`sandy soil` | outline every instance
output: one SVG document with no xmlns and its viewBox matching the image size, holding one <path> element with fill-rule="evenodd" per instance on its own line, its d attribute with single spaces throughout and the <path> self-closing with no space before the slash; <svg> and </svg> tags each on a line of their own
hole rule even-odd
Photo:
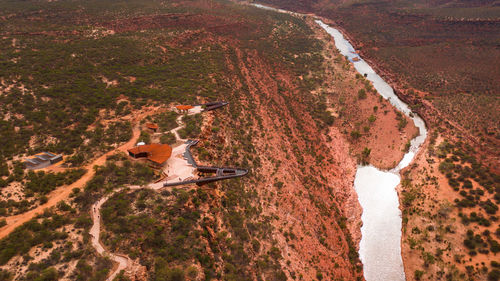
<svg viewBox="0 0 500 281">
<path fill-rule="evenodd" d="M 106 84 L 106 88 L 113 86 L 114 86 L 118 85 L 118 81 L 116 80 L 110 80 L 107 78 L 103 76 L 101 78 L 102 82 Z"/>
<path fill-rule="evenodd" d="M 398 129 L 398 118 L 395 110 L 388 100 L 381 99 L 379 94 L 372 91 L 366 91 L 366 98 L 359 99 L 357 94 L 359 90 L 364 88 L 364 79 L 355 78 L 358 73 L 350 62 L 348 67 L 342 65 L 343 58 L 338 53 L 333 39 L 323 29 L 313 22 L 309 25 L 316 31 L 316 38 L 326 43 L 324 53 L 326 82 L 321 91 L 334 94 L 327 95 L 327 103 L 332 114 L 338 120 L 336 124 L 345 134 L 351 145 L 351 155 L 360 155 L 365 147 L 371 149 L 369 163 L 381 169 L 390 169 L 396 166 L 404 156 L 406 143 L 411 140 L 418 131 L 411 119 L 404 115 L 401 117 L 407 120 L 407 124 L 402 130 Z M 348 134 L 354 130 L 361 132 L 361 137 L 355 140 Z M 375 121 L 367 121 L 372 115 Z M 341 97 L 345 102 L 338 102 Z"/>
<path fill-rule="evenodd" d="M 194 177 L 194 173 L 196 169 L 191 165 L 184 159 L 183 154 L 186 150 L 187 144 L 184 143 L 178 146 L 173 149 L 171 158 L 168 159 L 164 172 L 166 173 L 167 177 L 167 182 L 171 183 L 172 182 L 183 181 L 189 178 Z"/>
<path fill-rule="evenodd" d="M 167 161 L 164 172 L 167 176 L 167 182 L 171 183 L 174 182 L 183 181 L 187 179 L 195 177 L 195 168 L 190 164 L 186 160 L 183 155 L 185 151 L 187 146 L 186 139 L 182 139 L 178 133 L 178 131 L 183 127 L 182 120 L 183 115 L 180 115 L 176 120 L 179 126 L 170 131 L 175 135 L 177 142 L 181 142 L 183 143 L 173 148 L 172 155 Z M 202 112 L 202 106 L 196 106 L 188 111 L 188 115 L 192 115 L 197 114 Z"/>
<path fill-rule="evenodd" d="M 48 199 L 48 202 L 22 214 L 6 217 L 7 225 L 0 229 L 0 240 L 9 234 L 13 231 L 13 230 L 37 215 L 42 213 L 46 209 L 54 206 L 59 202 L 68 198 L 71 193 L 73 188 L 82 188 L 95 174 L 94 166 L 104 165 L 107 157 L 117 152 L 126 152 L 127 149 L 135 145 L 140 135 L 140 130 L 137 122 L 145 117 L 145 116 L 155 114 L 162 109 L 154 108 L 146 108 L 136 113 L 134 116 L 135 125 L 133 129 L 133 137 L 126 143 L 111 151 L 110 151 L 99 157 L 84 167 L 88 171 L 81 178 L 72 184 L 61 187 L 53 191 L 47 195 Z"/>
<path fill-rule="evenodd" d="M 336 127 L 331 127 L 328 136 L 318 133 L 318 129 L 306 106 L 297 97 L 298 93 L 292 90 L 278 91 L 278 84 L 285 85 L 285 89 L 294 89 L 295 77 L 280 72 L 267 64 L 257 52 L 245 52 L 236 48 L 236 59 L 227 59 L 228 69 L 239 69 L 250 94 L 241 97 L 241 113 L 245 119 L 253 120 L 254 126 L 250 128 L 259 133 L 252 136 L 252 142 L 260 161 L 260 167 L 254 172 L 259 174 L 255 187 L 262 207 L 262 217 L 274 218 L 271 223 L 273 228 L 268 234 L 277 242 L 268 243 L 264 240 L 260 240 L 263 249 L 278 247 L 285 258 L 281 264 L 283 270 L 289 280 L 300 274 L 304 280 L 317 280 L 316 272 L 322 272 L 324 280 L 356 280 L 356 276 L 362 276 L 361 272 L 357 273 L 346 255 L 348 248 L 346 239 L 348 229 L 359 229 L 360 208 L 353 186 L 356 164 L 349 152 L 350 148 L 343 135 Z M 309 150 L 318 151 L 327 158 L 322 161 L 315 155 L 301 154 L 304 158 L 300 165 L 296 155 L 291 148 L 295 146 L 301 151 Z M 231 120 L 224 120 L 228 137 L 219 133 L 218 138 L 230 143 L 233 125 Z M 338 216 L 346 216 L 347 222 L 343 230 L 337 223 Z M 299 129 L 293 115 L 301 117 L 302 125 Z M 235 82 L 235 90 L 239 91 L 242 85 Z M 259 126 L 255 116 L 261 117 L 262 126 Z M 283 182 L 281 189 L 272 183 Z M 306 184 L 306 178 L 318 184 Z M 334 206 L 338 206 L 339 214 L 332 210 Z M 286 98 L 290 102 L 289 106 L 284 106 Z M 284 235 L 292 232 L 294 238 Z M 251 105 L 251 110 L 247 110 L 246 104 Z M 305 140 L 304 135 L 308 136 L 308 141 Z M 339 73 L 346 72 L 340 69 Z M 290 132 L 286 133 L 288 127 Z"/>
<path fill-rule="evenodd" d="M 25 199 L 24 193 L 23 190 L 23 186 L 18 182 L 13 182 L 1 189 L 0 195 L 0 199 L 5 200 L 13 200 L 17 202 L 21 201 L 21 200 Z"/>
<path fill-rule="evenodd" d="M 92 207 L 92 214 L 93 224 L 89 232 L 92 237 L 91 241 L 93 246 L 100 255 L 108 256 L 109 258 L 117 263 L 117 266 L 114 267 L 112 274 L 106 279 L 110 281 L 114 279 L 119 272 L 127 268 L 132 261 L 126 256 L 111 253 L 106 251 L 103 245 L 99 242 L 100 234 L 101 221 L 100 212 L 101 206 L 109 199 L 110 195 L 109 195 L 102 198 L 96 203 Z"/>
<path fill-rule="evenodd" d="M 126 270 L 127 275 L 133 274 L 134 269 L 138 269 L 140 266 L 133 262 L 128 256 L 120 254 L 114 254 L 106 250 L 100 241 L 101 223 L 101 219 L 100 214 L 102 205 L 115 193 L 123 190 L 124 189 L 119 189 L 114 192 L 102 198 L 92 206 L 91 214 L 93 222 L 93 224 L 89 232 L 92 237 L 92 245 L 100 255 L 107 256 L 117 264 L 113 269 L 111 275 L 108 276 L 107 280 L 110 281 L 114 279 L 122 270 Z M 182 142 L 184 143 L 174 148 L 172 152 L 172 156 L 168 159 L 165 170 L 168 176 L 167 181 L 171 180 L 174 182 L 178 180 L 183 181 L 194 176 L 195 168 L 190 165 L 183 157 L 183 154 L 187 145 L 185 139 L 181 139 L 178 132 L 184 125 L 182 122 L 183 115 L 180 115 L 176 120 L 179 126 L 171 130 L 171 131 L 176 137 L 177 142 Z M 145 188 L 156 190 L 163 188 L 163 182 L 157 182 L 142 186 L 127 186 L 131 190 L 135 190 Z M 197 106 L 187 112 L 189 115 L 196 114 L 201 112 L 201 106 Z M 134 139 L 137 140 L 136 135 L 134 130 Z M 138 125 L 135 129 L 139 129 Z"/>
<path fill-rule="evenodd" d="M 410 208 L 412 213 L 408 215 L 408 224 L 403 228 L 402 243 L 402 254 L 407 280 L 415 280 L 414 275 L 415 270 L 424 270 L 425 274 L 421 280 L 436 280 L 439 271 L 452 272 L 457 269 L 462 272 L 466 272 L 466 266 L 484 263 L 488 266 L 493 256 L 481 254 L 472 257 L 468 255 L 469 250 L 463 244 L 467 229 L 471 229 L 477 234 L 487 230 L 493 234 L 498 226 L 493 223 L 490 227 L 479 226 L 475 223 L 471 223 L 467 226 L 460 222 L 459 212 L 466 214 L 473 212 L 481 213 L 480 207 L 459 209 L 455 207 L 454 199 L 461 199 L 460 195 L 449 186 L 446 176 L 439 172 L 438 167 L 441 160 L 436 157 L 429 157 L 428 152 L 428 140 L 414 159 L 414 168 L 410 167 L 404 170 L 408 172 L 413 184 L 419 186 L 419 196 Z M 427 267 L 424 266 L 422 251 L 428 252 L 434 255 L 438 250 L 444 252 L 441 256 L 442 261 L 437 261 Z M 398 190 L 401 200 L 403 191 L 408 191 L 399 185 Z M 452 232 L 442 231 L 443 227 L 450 227 Z M 410 240 L 416 241 L 418 245 L 411 247 Z M 415 228 L 421 229 L 422 233 L 413 233 Z M 455 257 L 461 257 L 462 262 L 456 262 Z M 473 182 L 474 189 L 478 188 L 477 182 Z M 431 226 L 434 230 L 428 232 L 427 228 Z M 438 144 L 444 139 L 438 138 Z M 439 234 L 441 239 L 435 239 Z"/>
</svg>

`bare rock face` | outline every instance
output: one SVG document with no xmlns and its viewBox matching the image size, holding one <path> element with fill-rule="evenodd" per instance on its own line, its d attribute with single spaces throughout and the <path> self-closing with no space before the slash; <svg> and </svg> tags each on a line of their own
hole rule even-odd
<svg viewBox="0 0 500 281">
<path fill-rule="evenodd" d="M 125 276 L 132 281 L 136 281 L 147 280 L 148 275 L 147 272 L 147 268 L 144 266 L 140 264 L 138 259 L 135 259 L 127 269 L 125 272 Z"/>
<path fill-rule="evenodd" d="M 310 110 L 302 99 L 304 94 L 292 91 L 278 91 L 279 85 L 283 85 L 288 89 L 293 88 L 294 78 L 285 73 L 274 73 L 257 53 L 247 53 L 245 58 L 240 50 L 236 49 L 237 64 L 248 87 L 249 92 L 248 103 L 252 105 L 248 109 L 245 101 L 239 101 L 243 104 L 241 112 L 250 120 L 259 115 L 259 121 L 253 122 L 254 126 L 253 130 L 261 132 L 253 136 L 253 144 L 256 150 L 255 155 L 259 155 L 261 166 L 258 170 L 258 181 L 254 186 L 261 199 L 263 216 L 272 218 L 271 244 L 267 241 L 259 241 L 264 248 L 279 251 L 283 258 L 280 263 L 288 279 L 301 276 L 306 280 L 311 280 L 321 277 L 327 279 L 342 278 L 346 280 L 355 280 L 363 277 L 357 253 L 357 247 L 360 236 L 359 228 L 361 212 L 353 184 L 357 161 L 349 154 L 349 145 L 340 131 L 334 127 L 323 130 L 317 127 L 317 123 L 310 114 Z"/>
</svg>

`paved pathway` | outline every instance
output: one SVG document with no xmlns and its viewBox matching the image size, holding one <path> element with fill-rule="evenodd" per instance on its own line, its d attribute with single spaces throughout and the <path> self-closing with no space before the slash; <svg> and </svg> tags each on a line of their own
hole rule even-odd
<svg viewBox="0 0 500 281">
<path fill-rule="evenodd" d="M 180 115 L 176 120 L 179 126 L 169 131 L 174 134 L 177 142 L 182 142 L 182 144 L 174 148 L 171 156 L 167 163 L 166 172 L 169 177 L 165 183 L 160 182 L 156 183 L 152 183 L 145 186 L 128 186 L 129 189 L 134 190 L 145 188 L 156 190 L 169 186 L 182 185 L 192 183 L 202 184 L 219 180 L 243 176 L 247 174 L 249 170 L 243 169 L 218 167 L 198 166 L 190 151 L 190 147 L 197 144 L 198 140 L 190 140 L 182 139 L 177 132 L 184 127 L 182 120 L 183 115 Z M 111 281 L 123 270 L 130 269 L 132 261 L 127 255 L 109 253 L 100 242 L 101 222 L 101 207 L 112 195 L 125 189 L 121 188 L 103 197 L 92 206 L 92 216 L 93 224 L 89 232 L 92 237 L 92 245 L 100 255 L 107 256 L 118 264 L 118 265 L 106 280 Z M 207 173 L 215 173 L 217 176 L 199 179 L 192 179 L 196 170 Z M 202 112 L 201 106 L 196 106 L 187 113 L 191 115 Z M 211 103 L 217 108 L 228 104 L 223 102 Z"/>
<path fill-rule="evenodd" d="M 118 192 L 124 190 L 124 188 L 120 188 L 103 197 L 92 206 L 91 214 L 92 216 L 93 224 L 89 232 L 92 238 L 91 241 L 92 245 L 100 255 L 109 257 L 112 260 L 118 264 L 107 278 L 108 281 L 112 281 L 121 271 L 131 267 L 132 261 L 128 256 L 124 255 L 111 253 L 105 249 L 100 240 L 101 224 L 101 209 L 103 204 L 112 196 Z M 176 141 L 181 141 L 185 143 L 175 148 L 172 152 L 172 156 L 168 161 L 170 166 L 173 170 L 178 172 L 179 170 L 183 171 L 182 167 L 187 165 L 183 165 L 182 161 L 178 161 L 179 155 L 183 155 L 187 144 L 185 139 L 180 138 L 178 131 L 184 127 L 182 120 L 183 115 L 180 115 L 176 120 L 179 126 L 169 131 L 174 134 L 176 138 Z M 134 190 L 145 188 L 156 190 L 158 190 L 164 187 L 162 181 L 157 183 L 151 183 L 145 186 L 127 186 L 129 189 Z M 189 114 L 195 114 L 201 112 L 201 105 L 190 110 Z M 130 146 L 129 147 L 135 144 L 126 143 Z"/>
</svg>

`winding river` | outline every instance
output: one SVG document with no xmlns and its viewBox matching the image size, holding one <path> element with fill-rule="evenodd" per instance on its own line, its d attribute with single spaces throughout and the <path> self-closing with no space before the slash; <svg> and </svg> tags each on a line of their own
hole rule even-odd
<svg viewBox="0 0 500 281">
<path fill-rule="evenodd" d="M 396 108 L 412 119 L 419 131 L 419 135 L 411 140 L 411 145 L 409 150 L 395 168 L 388 171 L 380 170 L 373 166 L 358 166 L 355 178 L 354 185 L 360 204 L 363 208 L 362 219 L 363 225 L 361 229 L 362 236 L 359 249 L 360 258 L 363 263 L 365 279 L 369 281 L 405 280 L 405 276 L 401 252 L 401 233 L 402 223 L 401 212 L 399 208 L 399 201 L 396 189 L 401 179 L 399 172 L 410 164 L 427 135 L 425 123 L 417 114 L 411 112 L 407 104 L 400 100 L 389 85 L 374 71 L 372 67 L 358 55 L 353 47 L 338 30 L 327 25 L 320 20 L 315 20 L 324 30 L 334 38 L 335 44 L 341 54 L 345 56 L 353 63 L 356 70 L 362 75 L 366 75 L 366 79 L 372 82 L 374 87 L 381 96 L 388 100 Z"/>
<path fill-rule="evenodd" d="M 388 281 L 405 280 L 405 275 L 401 253 L 401 238 L 402 220 L 398 196 L 396 189 L 401 179 L 399 172 L 410 164 L 427 135 L 425 123 L 417 114 L 412 113 L 408 105 L 399 99 L 392 88 L 374 71 L 372 67 L 358 55 L 352 45 L 345 38 L 341 32 L 318 19 L 314 21 L 334 38 L 337 49 L 352 62 L 356 70 L 361 74 L 366 75 L 366 79 L 372 82 L 374 87 L 382 97 L 388 100 L 393 106 L 412 119 L 419 131 L 419 135 L 413 139 L 409 150 L 395 168 L 385 171 L 370 165 L 366 166 L 358 166 L 355 178 L 354 185 L 363 212 L 361 217 L 363 224 L 361 228 L 362 236 L 359 247 L 359 255 L 363 264 L 364 276 L 367 281 Z M 281 9 L 276 9 L 258 4 L 253 5 L 257 7 L 280 12 L 289 12 Z"/>
</svg>

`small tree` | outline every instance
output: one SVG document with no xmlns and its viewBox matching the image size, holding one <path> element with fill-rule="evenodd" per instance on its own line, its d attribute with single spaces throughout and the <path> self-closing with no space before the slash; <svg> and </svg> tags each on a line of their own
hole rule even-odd
<svg viewBox="0 0 500 281">
<path fill-rule="evenodd" d="M 144 131 L 141 131 L 141 133 L 139 139 L 140 142 L 149 143 L 151 142 L 151 138 L 149 133 Z"/>
<path fill-rule="evenodd" d="M 351 137 L 355 140 L 359 139 L 359 138 L 361 135 L 359 131 L 355 130 L 350 133 Z"/>
<path fill-rule="evenodd" d="M 424 274 L 424 272 L 420 270 L 415 270 L 414 275 L 416 280 L 421 280 L 421 279 Z"/>
<path fill-rule="evenodd" d="M 176 141 L 175 135 L 173 133 L 169 132 L 160 137 L 160 142 L 163 144 L 168 144 L 170 145 L 175 143 Z"/>
<path fill-rule="evenodd" d="M 360 157 L 361 164 L 366 165 L 369 163 L 369 158 L 371 151 L 371 149 L 370 149 L 366 147 L 365 147 L 361 154 L 361 159 Z"/>
<path fill-rule="evenodd" d="M 367 97 L 366 92 L 364 89 L 360 89 L 358 92 L 358 99 L 365 99 Z"/>
</svg>

